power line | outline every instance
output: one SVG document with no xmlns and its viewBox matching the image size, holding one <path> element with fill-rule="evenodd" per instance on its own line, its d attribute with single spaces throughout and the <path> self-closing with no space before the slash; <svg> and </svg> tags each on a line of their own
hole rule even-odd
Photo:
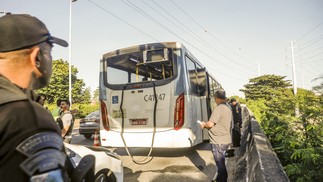
<svg viewBox="0 0 323 182">
<path fill-rule="evenodd" d="M 91 3 L 102 10 L 114 17 L 128 25 L 133 28 L 147 36 L 158 42 L 159 40 L 148 34 L 144 32 L 138 28 L 133 25 L 129 23 L 123 19 L 114 14 L 106 9 L 100 5 L 90 0 L 87 0 Z"/>
<path fill-rule="evenodd" d="M 212 59 L 216 61 L 218 61 L 218 60 L 203 51 L 181 37 L 171 30 L 154 18 L 148 14 L 140 8 L 133 3 L 128 0 L 125 0 L 129 3 L 127 3 L 123 0 L 122 1 L 122 2 L 130 7 L 136 11 L 143 15 L 147 18 L 163 28 L 172 34 L 180 39 L 187 44 L 191 46 L 203 54 Z M 229 71 L 231 71 L 231 70 L 219 64 L 221 67 Z M 228 75 L 229 74 L 223 73 L 225 74 L 228 76 L 234 77 L 232 75 Z"/>
<path fill-rule="evenodd" d="M 297 26 L 299 27 L 293 30 L 300 30 L 300 28 L 304 26 L 305 24 L 309 22 L 310 19 L 312 19 L 316 13 L 320 12 L 320 10 L 322 7 L 323 6 L 318 6 L 318 8 L 314 11 L 313 12 L 309 17 L 308 15 L 308 18 L 300 24 Z M 292 32 L 294 33 L 297 31 Z M 296 32 L 298 33 L 299 31 Z"/>
<path fill-rule="evenodd" d="M 307 56 L 303 57 L 301 57 L 305 60 L 307 60 L 312 59 L 318 56 L 323 54 L 323 52 L 321 52 L 312 56 L 306 57 Z"/>
<path fill-rule="evenodd" d="M 189 35 L 191 34 L 186 30 L 177 24 L 175 23 L 169 18 L 165 16 L 152 6 L 145 2 L 146 1 L 141 0 L 144 4 L 153 10 L 154 12 L 158 14 L 164 18 L 168 21 L 172 23 L 172 24 L 180 29 L 184 32 L 188 34 Z M 197 37 L 192 36 L 194 39 L 199 40 L 198 38 L 200 38 L 195 34 Z M 188 27 L 187 27 L 183 24 L 185 28 L 189 30 Z M 176 19 L 174 18 L 176 17 L 172 17 L 176 20 L 178 21 L 176 22 L 182 23 L 180 22 Z M 163 10 L 165 11 L 167 11 L 163 9 L 165 8 L 159 7 Z M 158 3 L 157 5 L 159 6 Z"/>
<path fill-rule="evenodd" d="M 300 48 L 300 52 L 305 54 L 309 54 L 315 52 L 319 50 L 322 50 L 323 48 L 323 47 L 321 47 L 307 51 L 305 52 L 303 48 L 298 47 L 299 50 Z"/>
<path fill-rule="evenodd" d="M 206 41 L 202 38 L 199 36 L 188 27 L 174 16 L 170 13 L 164 8 L 157 3 L 153 0 L 151 0 L 153 3 L 161 9 L 169 16 L 175 20 L 181 25 L 191 32 L 191 34 L 192 34 L 197 37 L 200 41 L 204 43 L 208 46 L 212 46 L 213 48 L 213 45 Z"/>
<path fill-rule="evenodd" d="M 184 27 L 188 30 L 199 39 L 199 41 L 203 43 L 205 45 L 209 47 L 207 48 L 213 48 L 213 52 L 214 51 L 225 58 L 237 65 L 241 70 L 249 72 L 247 74 L 249 74 L 250 70 L 247 70 L 245 69 L 246 65 L 241 64 L 233 59 L 229 57 L 220 51 L 207 41 L 202 38 L 195 33 L 195 32 L 191 30 L 191 28 L 187 26 L 179 20 L 168 11 L 153 0 L 151 1 L 162 10 L 169 16 L 175 20 Z M 246 74 L 244 73 L 240 72 L 240 74 Z"/>
<path fill-rule="evenodd" d="M 174 35 L 179 38 L 184 42 L 191 46 L 203 54 L 207 56 L 216 61 L 218 60 L 214 58 L 206 53 L 195 46 L 186 41 L 179 36 L 177 34 L 170 30 L 166 27 L 161 24 L 161 23 L 150 16 L 146 14 L 146 13 L 136 6 L 138 12 L 143 12 L 145 17 L 161 26 Z M 142 33 L 148 36 L 158 42 L 160 41 L 144 32 L 138 28 L 129 23 L 116 15 L 107 10 L 103 7 L 100 5 L 90 0 L 87 0 L 91 3 L 97 7 L 111 15 L 121 21 L 132 27 Z M 235 77 L 229 74 L 226 74 L 226 72 L 222 72 L 222 74 L 226 75 L 233 78 L 241 80 L 240 79 L 240 78 Z M 223 66 L 219 64 L 219 65 L 225 69 L 229 70 L 230 71 L 228 68 L 224 67 Z M 126 3 L 122 0 L 125 4 L 131 7 L 128 3 Z M 127 0 L 130 4 L 134 4 L 132 3 Z M 149 17 L 151 17 L 151 18 L 147 18 Z M 219 73 L 219 70 L 218 71 Z"/>
<path fill-rule="evenodd" d="M 309 31 L 295 41 L 296 42 L 297 42 L 303 39 L 308 35 L 311 33 L 323 24 L 323 21 L 321 22 L 315 26 Z"/>
<path fill-rule="evenodd" d="M 189 13 L 185 13 L 187 12 L 185 11 L 177 4 L 172 0 L 168 0 L 173 4 L 183 13 L 190 19 L 198 25 L 203 31 L 207 33 L 213 38 L 217 41 L 228 50 L 231 52 L 244 60 L 247 60 L 241 56 L 234 51 L 222 41 L 219 39 L 217 37 L 207 30 L 191 16 L 190 17 Z M 248 61 L 246 62 L 253 64 L 251 65 L 256 65 L 255 63 L 249 62 Z M 245 66 L 244 64 L 243 66 Z"/>
<path fill-rule="evenodd" d="M 307 64 L 301 64 L 303 65 L 302 69 L 303 67 L 307 72 L 308 73 L 311 75 L 313 76 L 311 77 L 315 77 L 314 78 L 321 74 L 321 73 L 323 73 L 318 70 L 312 68 L 306 67 L 309 65 Z M 316 72 L 313 72 L 314 71 Z"/>
<path fill-rule="evenodd" d="M 306 49 L 319 42 L 322 40 L 323 40 L 323 36 L 319 37 L 318 37 L 312 40 L 307 43 L 303 44 L 302 43 L 299 47 L 303 49 Z"/>
<path fill-rule="evenodd" d="M 199 41 L 203 43 L 204 45 L 212 47 L 214 50 L 216 52 L 225 58 L 231 61 L 237 65 L 239 66 L 239 68 L 245 71 L 245 69 L 242 69 L 246 66 L 242 64 L 241 64 L 233 59 L 227 56 L 220 51 L 218 50 L 211 44 L 199 36 L 195 33 L 188 27 L 174 16 L 170 13 L 164 8 L 157 3 L 153 0 L 152 1 L 153 3 L 161 9 L 168 15 L 175 20 L 184 27 L 188 30 L 199 39 Z M 157 12 L 159 12 L 155 10 L 156 9 L 153 9 Z M 179 27 L 179 26 L 175 24 L 175 25 Z M 190 36 L 194 38 L 196 37 Z"/>
<path fill-rule="evenodd" d="M 188 42 L 184 40 L 184 39 L 168 28 L 157 20 L 148 14 L 140 8 L 133 3 L 128 0 L 124 1 L 125 0 L 121 0 L 123 3 L 127 5 L 131 8 L 138 12 L 144 16 L 148 19 L 160 26 L 172 34 L 184 41 L 188 43 Z"/>
<path fill-rule="evenodd" d="M 301 47 L 306 45 L 317 41 L 322 39 L 323 37 L 323 35 L 320 35 L 315 38 L 307 42 L 300 44 L 298 45 Z"/>
<path fill-rule="evenodd" d="M 203 31 L 207 32 L 207 30 L 199 23 L 194 19 L 187 13 L 178 5 L 174 2 L 172 0 L 168 0 L 172 3 L 179 9 L 188 17 L 193 21 L 202 29 L 203 29 Z"/>
<path fill-rule="evenodd" d="M 321 62 L 323 61 L 323 59 L 321 59 L 317 60 L 307 61 L 299 62 L 298 64 L 308 63 Z M 306 59 L 305 58 L 305 60 L 306 60 Z"/>
</svg>

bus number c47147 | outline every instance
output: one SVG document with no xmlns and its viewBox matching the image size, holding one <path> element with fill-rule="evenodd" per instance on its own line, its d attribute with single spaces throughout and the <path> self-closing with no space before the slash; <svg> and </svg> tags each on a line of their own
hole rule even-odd
<svg viewBox="0 0 323 182">
<path fill-rule="evenodd" d="M 153 95 L 145 95 L 144 98 L 145 101 L 147 102 L 151 101 L 155 101 L 155 96 Z M 160 100 L 164 100 L 165 98 L 165 93 L 161 94 L 158 94 L 160 95 L 156 94 L 157 99 Z"/>
</svg>

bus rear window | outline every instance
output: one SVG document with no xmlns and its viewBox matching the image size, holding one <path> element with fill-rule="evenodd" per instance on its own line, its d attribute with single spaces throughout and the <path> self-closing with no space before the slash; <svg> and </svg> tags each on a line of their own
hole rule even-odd
<svg viewBox="0 0 323 182">
<path fill-rule="evenodd" d="M 166 49 L 162 49 L 136 52 L 114 56 L 114 57 L 107 58 L 107 78 L 108 84 L 118 84 L 135 83 L 149 81 L 154 81 L 163 80 L 171 78 L 174 74 L 174 65 L 171 52 L 171 49 Z"/>
</svg>

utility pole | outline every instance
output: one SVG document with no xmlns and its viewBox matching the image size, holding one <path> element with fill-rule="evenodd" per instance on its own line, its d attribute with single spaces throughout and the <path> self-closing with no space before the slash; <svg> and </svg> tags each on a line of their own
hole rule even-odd
<svg viewBox="0 0 323 182">
<path fill-rule="evenodd" d="M 72 108 L 72 3 L 78 0 L 69 0 L 69 6 L 70 4 L 69 11 L 69 96 L 70 108 Z"/>
<path fill-rule="evenodd" d="M 291 41 L 291 52 L 292 64 L 292 68 L 293 84 L 293 92 L 296 97 L 297 92 L 297 88 L 296 75 L 295 65 L 294 56 L 293 45 L 293 41 Z"/>
<path fill-rule="evenodd" d="M 293 41 L 291 41 L 291 52 L 292 64 L 292 68 L 293 84 L 293 91 L 295 98 L 297 94 L 297 88 L 296 73 L 295 63 L 294 56 L 293 45 Z M 296 103 L 295 110 L 295 116 L 298 117 L 299 117 L 299 112 L 298 103 Z"/>
</svg>

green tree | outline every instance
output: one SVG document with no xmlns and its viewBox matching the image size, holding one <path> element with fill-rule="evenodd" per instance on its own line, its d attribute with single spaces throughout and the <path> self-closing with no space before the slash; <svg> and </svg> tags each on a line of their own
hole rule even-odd
<svg viewBox="0 0 323 182">
<path fill-rule="evenodd" d="M 83 96 L 82 101 L 78 102 L 80 103 L 89 104 L 91 103 L 91 91 L 90 87 L 86 87 L 88 88 L 85 88 L 83 92 Z"/>
<path fill-rule="evenodd" d="M 39 93 L 43 93 L 47 95 L 47 100 L 48 104 L 55 103 L 57 99 L 68 99 L 69 95 L 69 71 L 68 62 L 61 59 L 59 60 L 53 60 L 53 73 L 51 78 L 50 83 L 48 86 L 37 91 Z M 86 93 L 85 84 L 83 80 L 78 78 L 77 77 L 78 70 L 73 65 L 72 67 L 72 99 L 73 103 L 85 103 L 90 101 L 88 100 L 90 100 L 88 96 L 84 97 Z"/>
<path fill-rule="evenodd" d="M 98 88 L 93 92 L 93 96 L 92 100 L 94 103 L 98 103 L 99 101 L 99 88 Z"/>
<path fill-rule="evenodd" d="M 319 85 L 313 87 L 313 90 L 317 92 L 322 95 L 323 95 L 323 81 L 321 81 Z M 320 76 L 314 79 L 313 80 L 313 81 L 322 80 L 323 80 L 323 75 L 320 75 Z"/>
<path fill-rule="evenodd" d="M 321 166 L 323 166 L 323 114 L 323 101 L 322 96 L 316 95 L 313 91 L 302 89 L 298 89 L 297 97 L 299 105 L 300 113 L 301 115 L 296 122 L 292 123 L 292 127 L 295 134 L 294 134 L 297 139 L 297 145 L 290 147 L 291 150 L 293 150 L 293 154 L 291 155 L 289 163 L 285 167 L 288 174 L 289 174 L 292 181 L 318 181 L 323 179 L 323 170 Z"/>
<path fill-rule="evenodd" d="M 246 93 L 247 104 L 255 114 L 257 119 L 261 120 L 261 125 L 265 133 L 269 139 L 272 145 L 287 173 L 291 181 L 318 181 L 323 178 L 323 168 L 322 170 L 323 160 L 322 140 L 323 132 L 322 125 L 323 101 L 322 96 L 315 95 L 313 91 L 302 89 L 298 89 L 298 94 L 296 98 L 292 92 L 289 81 L 285 81 L 283 76 L 268 75 L 263 76 L 251 79 L 249 84 L 245 85 L 245 89 L 241 90 Z M 294 116 L 294 108 L 297 102 L 301 116 L 298 118 Z"/>
<path fill-rule="evenodd" d="M 244 85 L 245 89 L 240 89 L 240 91 L 244 92 L 246 100 L 247 99 L 256 100 L 261 98 L 266 100 L 270 100 L 275 97 L 283 91 L 290 86 L 291 86 L 290 81 L 285 81 L 285 76 L 269 75 L 265 75 L 250 79 L 248 84 Z"/>
<path fill-rule="evenodd" d="M 257 121 L 261 121 L 264 120 L 265 115 L 265 111 L 267 110 L 266 100 L 264 99 L 259 99 L 257 100 L 248 100 L 246 104 L 251 111 L 252 111 L 254 115 L 257 120 Z"/>
</svg>

